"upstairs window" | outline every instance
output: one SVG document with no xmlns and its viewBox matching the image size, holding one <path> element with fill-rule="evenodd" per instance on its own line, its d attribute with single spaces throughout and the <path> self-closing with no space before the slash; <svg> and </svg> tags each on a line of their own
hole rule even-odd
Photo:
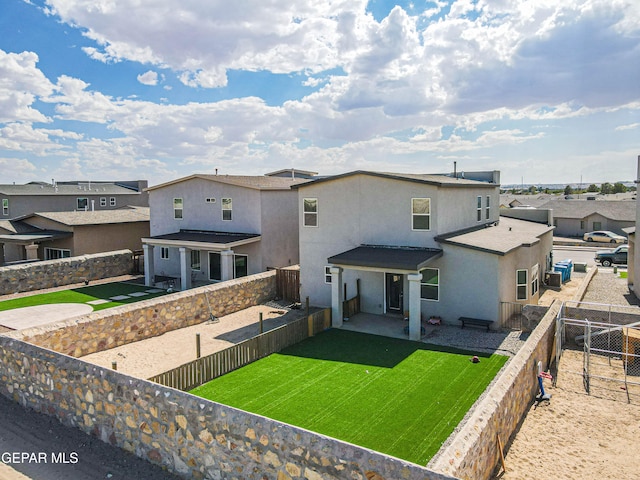
<svg viewBox="0 0 640 480">
<path fill-rule="evenodd" d="M 477 212 L 477 220 L 478 222 L 482 220 L 482 198 L 483 197 L 479 196 L 477 198 L 477 206 L 476 204 Z"/>
<path fill-rule="evenodd" d="M 412 230 L 416 230 L 423 231 L 430 230 L 430 198 L 412 198 Z"/>
<path fill-rule="evenodd" d="M 222 198 L 221 202 L 222 204 L 222 220 L 225 221 L 231 221 L 232 219 L 232 199 L 230 198 Z"/>
<path fill-rule="evenodd" d="M 303 226 L 310 227 L 318 227 L 318 198 L 305 198 L 303 201 Z"/>
<path fill-rule="evenodd" d="M 77 210 L 87 210 L 88 208 L 88 199 L 86 198 L 77 198 Z"/>
<path fill-rule="evenodd" d="M 325 283 L 327 284 L 331 284 L 332 282 L 331 266 L 325 266 L 324 269 L 324 275 Z"/>
<path fill-rule="evenodd" d="M 107 201 L 106 197 L 101 197 L 100 200 L 100 206 L 102 207 L 106 207 L 107 205 Z"/>
<path fill-rule="evenodd" d="M 2 199 L 2 214 L 6 216 L 7 215 L 9 215 L 9 199 Z"/>
<path fill-rule="evenodd" d="M 112 207 L 116 206 L 116 198 L 114 197 L 110 197 L 110 206 Z"/>
<path fill-rule="evenodd" d="M 486 202 L 485 213 L 486 211 L 485 219 L 488 220 L 490 219 L 490 202 L 491 198 L 490 196 L 486 196 Z"/>
<path fill-rule="evenodd" d="M 423 277 L 421 283 L 421 299 L 433 301 L 439 301 L 439 269 L 428 268 L 421 271 Z"/>
<path fill-rule="evenodd" d="M 174 219 L 183 219 L 183 199 L 181 198 L 175 198 L 173 199 Z"/>
<path fill-rule="evenodd" d="M 527 300 L 528 281 L 527 279 L 528 275 L 528 271 L 525 269 L 521 269 L 516 271 L 516 300 Z"/>
</svg>

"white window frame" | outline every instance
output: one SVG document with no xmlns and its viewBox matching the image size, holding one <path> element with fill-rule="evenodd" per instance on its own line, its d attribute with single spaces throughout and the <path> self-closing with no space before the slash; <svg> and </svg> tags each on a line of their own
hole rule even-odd
<svg viewBox="0 0 640 480">
<path fill-rule="evenodd" d="M 89 201 L 87 197 L 77 197 L 76 200 L 77 210 L 79 211 L 83 211 L 88 210 L 89 205 Z M 83 207 L 80 206 L 81 200 L 84 200 L 85 205 L 86 203 L 85 207 Z"/>
<path fill-rule="evenodd" d="M 516 301 L 523 301 L 528 300 L 529 283 L 528 280 L 529 273 L 527 269 L 516 269 Z M 520 283 L 518 281 L 520 271 L 523 272 L 525 276 L 524 281 Z M 519 291 L 522 289 L 524 292 L 524 299 L 519 295 Z"/>
<path fill-rule="evenodd" d="M 490 219 L 490 210 L 491 198 L 488 194 L 486 197 L 485 217 L 486 221 Z"/>
<path fill-rule="evenodd" d="M 107 205 L 107 201 L 106 197 L 100 197 L 100 206 L 102 207 L 106 207 Z"/>
<path fill-rule="evenodd" d="M 317 198 L 303 198 L 303 227 L 312 227 L 317 228 L 319 223 L 318 220 L 319 207 L 319 203 Z M 307 210 L 307 202 L 311 201 L 315 202 L 315 210 Z M 313 221 L 310 220 L 313 219 Z"/>
<path fill-rule="evenodd" d="M 233 211 L 232 203 L 232 199 L 231 197 L 221 198 L 222 220 L 225 221 L 232 221 L 233 217 L 232 211 Z M 225 218 L 225 213 L 227 213 L 228 211 L 228 217 L 230 218 Z"/>
<path fill-rule="evenodd" d="M 169 260 L 169 247 L 161 247 L 160 250 L 160 255 L 161 259 L 165 260 Z"/>
<path fill-rule="evenodd" d="M 116 205 L 116 197 L 110 197 L 110 205 L 111 207 L 115 207 Z"/>
<path fill-rule="evenodd" d="M 183 198 L 179 197 L 175 197 L 174 199 L 173 197 L 173 203 L 174 219 L 178 220 L 182 220 L 183 219 L 184 211 L 184 203 Z M 179 207 L 177 206 L 179 203 Z"/>
<path fill-rule="evenodd" d="M 426 281 L 421 281 L 421 287 L 423 286 L 436 287 L 436 298 L 426 298 L 422 296 L 422 288 L 420 293 L 421 300 L 436 302 L 439 302 L 440 278 L 440 268 L 426 268 L 422 270 L 421 269 L 421 273 L 427 270 L 435 270 L 438 279 L 437 283 L 430 283 Z M 424 280 L 424 273 L 423 275 L 423 280 Z"/>
<path fill-rule="evenodd" d="M 5 198 L 6 199 L 2 199 L 2 211 L 3 215 L 8 216 L 9 214 L 9 199 Z"/>
<path fill-rule="evenodd" d="M 477 213 L 477 220 L 478 222 L 482 221 L 482 196 L 477 196 L 477 203 L 476 207 Z"/>
<path fill-rule="evenodd" d="M 49 247 L 45 247 L 44 252 L 45 256 L 45 260 L 53 260 L 63 258 L 71 258 L 71 250 L 69 249 L 53 248 Z M 52 255 L 53 252 L 56 252 L 56 254 Z"/>
<path fill-rule="evenodd" d="M 199 250 L 191 250 L 190 253 L 191 270 L 196 271 L 201 271 L 201 254 Z M 194 260 L 194 257 L 198 257 L 196 258 Z"/>
<path fill-rule="evenodd" d="M 415 197 L 411 199 L 411 231 L 431 231 L 431 207 L 431 201 L 430 197 Z M 415 213 L 415 200 L 426 200 L 428 207 L 428 212 L 426 213 L 421 212 Z M 428 224 L 428 228 L 415 228 L 415 219 L 418 217 L 423 217 L 427 218 Z"/>
<path fill-rule="evenodd" d="M 539 289 L 539 264 L 535 264 L 531 269 L 531 297 L 533 298 L 537 293 Z"/>
<path fill-rule="evenodd" d="M 332 282 L 332 275 L 330 271 L 331 267 L 332 266 L 325 266 L 324 269 L 324 278 L 325 284 L 331 284 Z"/>
</svg>

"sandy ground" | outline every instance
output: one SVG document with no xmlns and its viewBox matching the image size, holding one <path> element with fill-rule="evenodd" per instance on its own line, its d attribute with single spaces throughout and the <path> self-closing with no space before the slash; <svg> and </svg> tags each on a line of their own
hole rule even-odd
<svg viewBox="0 0 640 480">
<path fill-rule="evenodd" d="M 640 438 L 640 386 L 629 386 L 631 403 L 628 403 L 627 394 L 621 383 L 592 381 L 590 396 L 585 392 L 581 375 L 573 373 L 582 371 L 582 352 L 566 350 L 562 356 L 556 388 L 545 380 L 545 391 L 553 396 L 550 401 L 533 404 L 506 455 L 506 470 L 495 477 L 504 480 L 523 480 L 544 478 L 582 480 L 597 478 L 602 479 L 640 479 L 640 460 L 638 442 Z M 607 362 L 599 362 L 596 368 L 600 374 L 605 373 L 622 378 L 623 372 L 620 364 L 609 367 Z M 632 381 L 639 382 L 640 377 L 630 377 Z"/>
<path fill-rule="evenodd" d="M 222 317 L 218 323 L 207 322 L 167 333 L 162 335 L 82 357 L 83 360 L 105 367 L 111 368 L 113 361 L 117 362 L 117 370 L 127 374 L 141 378 L 149 378 L 196 359 L 196 334 L 200 333 L 201 356 L 205 356 L 238 343 L 259 333 L 259 314 L 263 313 L 263 332 L 284 324 L 293 319 L 302 316 L 304 312 L 300 310 L 292 310 L 288 313 L 284 310 L 264 305 L 260 305 Z"/>
</svg>

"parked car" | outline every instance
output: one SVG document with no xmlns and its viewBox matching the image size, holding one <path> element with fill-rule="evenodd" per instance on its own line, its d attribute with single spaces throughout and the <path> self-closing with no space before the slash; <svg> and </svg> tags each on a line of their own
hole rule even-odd
<svg viewBox="0 0 640 480">
<path fill-rule="evenodd" d="M 623 236 L 614 233 L 610 231 L 593 231 L 595 232 L 584 233 L 583 239 L 588 242 L 618 243 L 626 243 L 627 239 Z"/>
<path fill-rule="evenodd" d="M 604 267 L 608 267 L 614 264 L 627 264 L 628 250 L 628 245 L 622 245 L 613 250 L 609 250 L 597 251 L 595 254 L 595 259 L 596 263 L 600 263 Z"/>
</svg>

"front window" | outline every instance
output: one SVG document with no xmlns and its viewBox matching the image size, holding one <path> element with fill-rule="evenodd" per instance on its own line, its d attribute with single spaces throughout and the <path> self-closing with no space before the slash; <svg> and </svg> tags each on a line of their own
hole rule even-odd
<svg viewBox="0 0 640 480">
<path fill-rule="evenodd" d="M 527 300 L 527 295 L 528 283 L 527 276 L 528 278 L 528 273 L 526 269 L 516 270 L 516 300 Z"/>
<path fill-rule="evenodd" d="M 412 230 L 430 230 L 430 198 L 412 198 Z"/>
<path fill-rule="evenodd" d="M 168 260 L 169 258 L 169 248 L 167 247 L 161 247 L 161 259 Z"/>
<path fill-rule="evenodd" d="M 324 275 L 325 283 L 327 284 L 331 284 L 332 282 L 332 275 L 330 270 L 331 268 L 331 266 L 325 266 L 324 269 Z"/>
<path fill-rule="evenodd" d="M 227 221 L 231 221 L 232 219 L 232 199 L 230 198 L 222 198 L 222 220 Z"/>
<path fill-rule="evenodd" d="M 482 219 L 482 198 L 483 197 L 479 196 L 477 198 L 477 221 L 481 221 Z"/>
<path fill-rule="evenodd" d="M 45 260 L 53 260 L 63 258 L 69 258 L 71 255 L 71 251 L 68 249 L 63 249 L 45 247 Z"/>
<path fill-rule="evenodd" d="M 2 212 L 4 216 L 9 215 L 9 199 L 2 199 Z"/>
<path fill-rule="evenodd" d="M 426 300 L 435 301 L 439 301 L 439 269 L 428 268 L 421 271 L 422 275 L 421 288 L 421 299 Z"/>
<path fill-rule="evenodd" d="M 303 226 L 310 227 L 318 227 L 318 198 L 305 198 L 303 201 Z"/>
<path fill-rule="evenodd" d="M 181 198 L 175 198 L 173 199 L 174 219 L 182 219 L 183 217 L 183 199 Z"/>
<path fill-rule="evenodd" d="M 593 222 L 593 230 L 600 230 L 602 229 L 602 225 L 601 222 L 597 221 L 599 222 Z"/>
<path fill-rule="evenodd" d="M 86 198 L 77 198 L 77 210 L 87 210 L 88 208 L 88 199 Z"/>
<path fill-rule="evenodd" d="M 490 218 L 490 201 L 491 197 L 490 196 L 486 196 L 486 205 L 485 209 L 486 215 L 486 220 L 489 220 Z"/>
<path fill-rule="evenodd" d="M 539 276 L 538 272 L 539 270 L 539 266 L 540 265 L 536 264 L 532 267 L 531 272 L 531 297 L 535 296 L 538 291 L 539 285 L 539 279 L 538 281 Z"/>
<path fill-rule="evenodd" d="M 106 197 L 101 197 L 100 200 L 100 206 L 102 207 L 106 207 L 107 205 L 107 201 Z"/>
<path fill-rule="evenodd" d="M 201 264 L 200 251 L 196 250 L 191 250 L 191 269 L 193 270 L 200 271 L 201 269 Z"/>
<path fill-rule="evenodd" d="M 234 255 L 234 278 L 244 277 L 248 275 L 248 255 Z"/>
</svg>

